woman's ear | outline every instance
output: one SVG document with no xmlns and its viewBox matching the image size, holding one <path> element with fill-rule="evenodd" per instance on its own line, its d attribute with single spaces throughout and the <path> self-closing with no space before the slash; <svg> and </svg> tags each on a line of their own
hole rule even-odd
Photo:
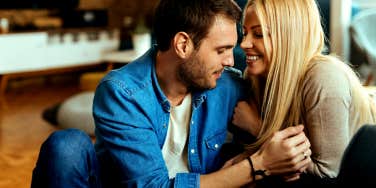
<svg viewBox="0 0 376 188">
<path fill-rule="evenodd" d="M 190 57 L 190 55 L 193 50 L 193 43 L 188 34 L 184 32 L 178 32 L 175 36 L 173 42 L 173 46 L 176 53 L 179 57 L 184 59 Z"/>
</svg>

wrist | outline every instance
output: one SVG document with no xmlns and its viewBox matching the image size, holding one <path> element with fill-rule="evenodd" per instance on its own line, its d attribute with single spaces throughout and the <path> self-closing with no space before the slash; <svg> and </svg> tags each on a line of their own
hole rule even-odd
<svg viewBox="0 0 376 188">
<path fill-rule="evenodd" d="M 263 179 L 264 178 L 267 176 L 267 171 L 265 167 L 263 165 L 262 158 L 263 157 L 257 154 L 259 153 L 254 153 L 256 154 L 247 157 L 248 162 L 249 161 L 251 168 L 251 176 L 252 176 L 254 181 Z"/>
<path fill-rule="evenodd" d="M 265 169 L 264 165 L 263 164 L 263 158 L 259 151 L 256 152 L 248 157 L 252 158 L 251 159 L 254 165 L 254 168 L 257 169 Z"/>
</svg>

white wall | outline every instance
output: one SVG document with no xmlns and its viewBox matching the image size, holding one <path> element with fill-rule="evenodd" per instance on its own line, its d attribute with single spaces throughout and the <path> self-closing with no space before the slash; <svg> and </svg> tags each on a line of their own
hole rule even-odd
<svg viewBox="0 0 376 188">
<path fill-rule="evenodd" d="M 359 8 L 363 9 L 364 8 L 376 8 L 376 0 L 352 0 L 354 4 L 355 2 L 359 7 Z"/>
<path fill-rule="evenodd" d="M 330 34 L 331 52 L 341 57 L 345 61 L 349 61 L 350 53 L 350 44 L 349 27 L 351 19 L 351 10 L 352 0 L 331 0 L 330 9 Z"/>
<path fill-rule="evenodd" d="M 76 42 L 74 39 L 74 33 L 67 32 L 50 34 L 46 32 L 12 33 L 0 35 L 0 74 L 17 73 L 24 72 L 45 70 L 55 68 L 62 68 L 67 67 L 102 63 L 102 57 L 107 52 L 117 50 L 120 44 L 120 39 L 119 30 L 115 29 L 111 38 L 110 35 L 109 30 L 98 30 L 98 38 L 94 39 L 89 39 L 89 33 L 83 32 L 79 33 Z"/>
<path fill-rule="evenodd" d="M 330 12 L 330 38 L 331 52 L 337 55 L 342 58 L 342 60 L 349 62 L 350 58 L 350 42 L 349 27 L 351 20 L 352 3 L 356 4 L 360 9 L 369 8 L 376 8 L 376 0 L 330 0 L 331 5 Z"/>
</svg>

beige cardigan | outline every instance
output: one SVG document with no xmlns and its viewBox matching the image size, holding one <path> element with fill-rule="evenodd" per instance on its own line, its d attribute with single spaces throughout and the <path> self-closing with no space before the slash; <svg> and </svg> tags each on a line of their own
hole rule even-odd
<svg viewBox="0 0 376 188">
<path fill-rule="evenodd" d="M 312 157 L 312 164 L 308 167 L 307 172 L 322 177 L 337 177 L 341 160 L 345 149 L 356 130 L 352 128 L 359 117 L 358 112 L 352 117 L 350 112 L 354 110 L 352 103 L 350 84 L 348 79 L 345 74 L 334 63 L 318 62 L 307 72 L 303 85 L 302 98 L 303 96 L 303 116 L 306 133 L 311 143 Z"/>
</svg>

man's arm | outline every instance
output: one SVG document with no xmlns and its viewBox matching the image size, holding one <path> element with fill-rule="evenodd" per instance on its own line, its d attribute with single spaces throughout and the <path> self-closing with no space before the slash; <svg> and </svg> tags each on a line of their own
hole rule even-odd
<svg viewBox="0 0 376 188">
<path fill-rule="evenodd" d="M 93 107 L 93 114 L 96 125 L 96 148 L 99 160 L 106 159 L 105 163 L 107 169 L 112 170 L 104 172 L 104 176 L 108 176 L 121 186 L 128 187 L 171 187 L 175 183 L 174 179 L 169 179 L 168 171 L 163 158 L 157 134 L 157 130 L 153 126 L 153 122 L 157 117 L 162 118 L 164 114 L 151 116 L 152 112 L 148 111 L 158 107 L 158 104 L 154 104 L 152 100 L 146 105 L 140 101 L 136 95 L 130 95 L 124 87 L 124 84 L 117 80 L 115 81 L 108 80 L 101 83 L 96 90 Z M 187 182 L 189 178 L 198 179 L 198 174 L 184 175 L 178 182 Z M 140 96 L 150 98 L 153 96 Z"/>
<path fill-rule="evenodd" d="M 257 152 L 250 156 L 245 157 L 250 157 L 253 164 L 254 170 L 265 170 L 265 175 L 273 175 L 292 174 L 304 170 L 311 161 L 309 156 L 311 154 L 309 141 L 303 132 L 303 126 L 290 127 L 276 133 L 266 142 L 262 146 Z M 231 166 L 225 167 L 218 171 L 207 175 L 200 175 L 200 187 L 239 187 L 248 183 L 254 183 L 255 181 L 252 177 L 252 172 L 250 162 L 246 159 L 244 159 L 239 162 Z M 261 179 L 261 176 L 254 176 L 258 179 Z M 306 152 L 306 156 L 302 155 Z"/>
</svg>

